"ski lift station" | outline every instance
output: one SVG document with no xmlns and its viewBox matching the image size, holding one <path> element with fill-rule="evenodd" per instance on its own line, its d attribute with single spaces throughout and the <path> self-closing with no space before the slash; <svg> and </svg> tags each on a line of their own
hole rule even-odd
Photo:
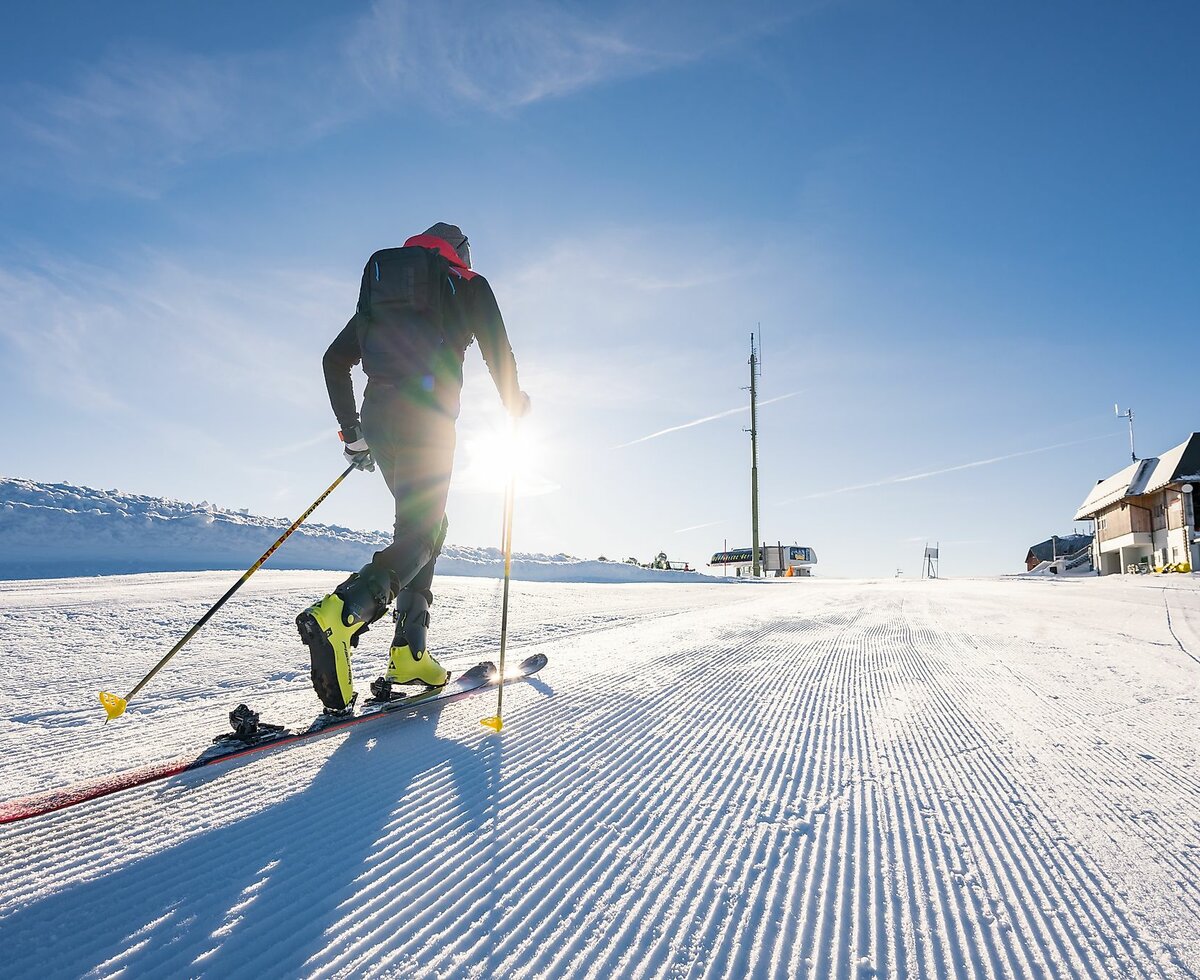
<svg viewBox="0 0 1200 980">
<path fill-rule="evenodd" d="M 763 545 L 759 548 L 760 561 L 764 574 L 776 577 L 809 577 L 817 560 L 816 552 L 810 547 L 794 545 L 786 546 L 780 544 L 775 546 Z M 727 573 L 732 565 L 736 576 L 751 576 L 753 564 L 753 552 L 751 547 L 715 553 L 710 560 L 709 567 L 722 566 Z"/>
</svg>

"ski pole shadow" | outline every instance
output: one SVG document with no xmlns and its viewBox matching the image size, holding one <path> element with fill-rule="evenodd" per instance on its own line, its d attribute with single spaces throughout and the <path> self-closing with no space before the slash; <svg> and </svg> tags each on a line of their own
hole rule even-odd
<svg viewBox="0 0 1200 980">
<path fill-rule="evenodd" d="M 549 696 L 553 695 L 554 691 L 551 685 L 541 679 L 540 675 L 535 674 L 524 678 L 523 682 L 531 687 L 538 693 L 544 696 Z"/>
<path fill-rule="evenodd" d="M 504 934 L 502 929 L 504 884 L 503 863 L 504 854 L 502 821 L 504 736 L 498 732 L 492 732 L 484 738 L 479 751 L 486 777 L 480 793 L 481 802 L 477 815 L 479 839 L 485 842 L 485 877 L 488 883 L 489 899 L 480 930 L 488 939 L 487 953 L 482 976 L 501 976 L 502 955 L 497 945 Z"/>
<path fill-rule="evenodd" d="M 299 748 L 284 750 L 268 773 L 263 755 L 189 774 L 167 783 L 142 805 L 137 829 L 111 825 L 130 808 L 93 809 L 90 814 L 56 815 L 71 832 L 60 835 L 41 859 L 71 868 L 81 847 L 108 853 L 108 865 L 92 877 L 31 900 L 0 921 L 6 940 L 6 962 L 20 974 L 82 975 L 98 968 L 130 970 L 130 974 L 295 975 L 350 969 L 362 953 L 347 948 L 356 934 L 389 921 L 387 890 L 399 884 L 422 907 L 432 903 L 419 884 L 429 848 L 448 837 L 448 830 L 428 827 L 429 793 L 412 793 L 415 782 L 425 784 L 447 766 L 462 825 L 453 831 L 473 835 L 498 822 L 501 751 L 484 744 L 482 751 L 436 733 L 443 705 L 431 705 L 370 732 L 371 725 L 327 736 L 339 740 L 304 787 L 295 789 L 295 780 L 308 777 Z M 407 937 L 397 931 L 374 938 L 374 952 L 398 948 Z M 281 798 L 272 802 L 252 780 L 266 778 Z M 203 826 L 241 808 L 247 812 L 209 831 Z M 123 845 L 154 852 L 123 862 Z M 55 942 L 65 922 L 71 922 L 72 943 Z M 444 801 L 434 807 L 444 813 L 455 808 Z"/>
</svg>

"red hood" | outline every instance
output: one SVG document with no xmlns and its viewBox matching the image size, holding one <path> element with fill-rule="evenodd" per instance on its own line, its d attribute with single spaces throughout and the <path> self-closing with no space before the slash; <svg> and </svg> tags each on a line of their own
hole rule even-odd
<svg viewBox="0 0 1200 980">
<path fill-rule="evenodd" d="M 452 246 L 442 238 L 426 234 L 420 234 L 409 238 L 404 244 L 405 247 L 413 246 L 436 250 L 448 260 L 455 272 L 465 279 L 473 279 L 477 274 L 466 267 Z"/>
</svg>

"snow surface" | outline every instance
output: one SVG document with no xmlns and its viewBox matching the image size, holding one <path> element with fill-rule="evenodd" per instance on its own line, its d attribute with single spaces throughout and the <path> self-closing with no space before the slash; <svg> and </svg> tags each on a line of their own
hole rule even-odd
<svg viewBox="0 0 1200 980">
<path fill-rule="evenodd" d="M 1200 969 L 1200 593 L 1191 577 L 1166 578 L 867 581 L 785 580 L 752 587 L 519 583 L 513 587 L 511 657 L 544 651 L 551 662 L 538 678 L 505 691 L 505 730 L 497 736 L 477 724 L 496 704 L 487 695 L 175 778 L 0 830 L 0 927 L 6 976 L 798 977 L 1195 977 Z M 291 617 L 338 580 L 334 573 L 264 571 L 167 667 L 121 719 L 103 727 L 95 691 L 128 688 L 226 586 L 227 574 L 200 573 L 0 583 L 0 786 L 6 799 L 200 749 L 238 701 L 249 701 L 269 720 L 302 723 L 316 710 Z M 432 637 L 458 668 L 494 654 L 500 590 L 483 579 L 439 578 Z M 360 681 L 381 667 L 388 638 L 382 629 L 365 637 L 357 659 Z"/>
<path fill-rule="evenodd" d="M 156 571 L 224 569 L 243 571 L 255 562 L 291 524 L 292 519 L 270 518 L 195 503 L 64 484 L 46 484 L 0 477 L 0 579 L 40 578 Z M 388 534 L 310 523 L 301 526 L 269 560 L 269 568 L 355 570 L 370 560 L 374 552 L 391 542 Z M 697 573 L 646 569 L 618 562 L 583 560 L 567 555 L 516 554 L 512 566 L 513 578 L 530 581 L 632 582 L 641 581 L 695 581 Z M 501 550 L 447 545 L 438 561 L 438 574 L 497 578 L 504 574 Z"/>
</svg>

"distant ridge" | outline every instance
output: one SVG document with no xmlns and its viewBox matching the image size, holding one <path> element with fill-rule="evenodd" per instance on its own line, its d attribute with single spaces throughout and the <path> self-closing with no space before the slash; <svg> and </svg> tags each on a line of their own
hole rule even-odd
<svg viewBox="0 0 1200 980">
<path fill-rule="evenodd" d="M 291 522 L 286 518 L 269 518 L 197 503 L 64 484 L 46 484 L 0 476 L 0 579 L 50 578 L 167 571 L 244 570 L 261 555 Z M 372 554 L 391 540 L 387 534 L 319 524 L 305 524 L 268 561 L 267 568 L 353 570 L 368 562 Z M 626 582 L 639 581 L 713 581 L 691 573 L 654 571 L 620 563 L 582 560 L 566 555 L 515 554 L 513 578 L 538 581 Z M 503 563 L 499 549 L 447 546 L 437 565 L 438 574 L 501 577 Z"/>
</svg>

